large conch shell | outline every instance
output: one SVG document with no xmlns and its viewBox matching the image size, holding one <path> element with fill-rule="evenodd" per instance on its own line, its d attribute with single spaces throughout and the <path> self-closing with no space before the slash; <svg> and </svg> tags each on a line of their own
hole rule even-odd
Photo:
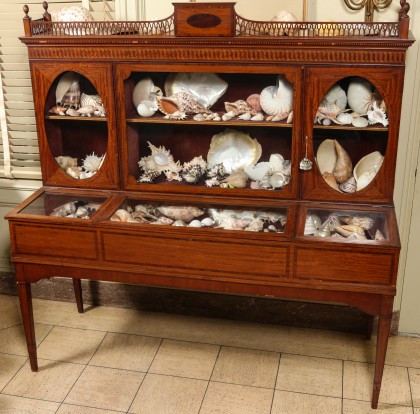
<svg viewBox="0 0 420 414">
<path fill-rule="evenodd" d="M 277 86 L 269 86 L 263 89 L 260 95 L 260 103 L 261 107 L 266 114 L 272 116 L 278 116 L 286 119 L 293 109 L 293 95 L 294 91 L 293 86 L 283 75 L 279 75 L 277 79 Z"/>
<path fill-rule="evenodd" d="M 226 129 L 225 131 L 213 136 L 210 145 L 207 157 L 208 168 L 210 169 L 216 165 L 222 163 L 227 174 L 231 174 L 247 166 L 254 165 L 256 164 L 261 156 L 262 152 L 261 146 L 257 140 L 242 132 L 231 129 Z"/>
<path fill-rule="evenodd" d="M 335 140 L 334 141 L 335 148 L 337 155 L 337 160 L 332 173 L 338 183 L 342 183 L 348 180 L 352 175 L 352 162 L 349 156 L 342 146 Z"/>
<path fill-rule="evenodd" d="M 189 93 L 185 92 L 178 92 L 168 97 L 159 96 L 156 98 L 158 109 L 170 119 L 185 119 L 187 114 L 211 114 L 211 112 L 203 105 L 194 98 L 194 96 Z"/>
</svg>

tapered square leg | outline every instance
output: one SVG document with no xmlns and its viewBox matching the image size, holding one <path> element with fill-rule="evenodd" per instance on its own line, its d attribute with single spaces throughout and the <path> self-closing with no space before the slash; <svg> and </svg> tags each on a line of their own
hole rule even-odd
<svg viewBox="0 0 420 414">
<path fill-rule="evenodd" d="M 81 280 L 79 279 L 73 278 L 72 281 L 73 281 L 73 285 L 77 307 L 79 313 L 83 313 L 83 301 L 81 284 Z"/>
</svg>

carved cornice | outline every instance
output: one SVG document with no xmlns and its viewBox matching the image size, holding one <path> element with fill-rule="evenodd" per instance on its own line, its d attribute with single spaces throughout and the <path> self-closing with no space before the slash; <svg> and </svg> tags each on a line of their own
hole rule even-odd
<svg viewBox="0 0 420 414">
<path fill-rule="evenodd" d="M 129 45 L 93 47 L 64 47 L 53 45 L 46 47 L 29 48 L 29 60 L 45 59 L 52 60 L 74 60 L 121 62 L 141 62 L 167 63 L 172 61 L 198 63 L 222 62 L 253 63 L 271 63 L 275 62 L 296 63 L 333 63 L 354 64 L 361 61 L 365 64 L 405 64 L 405 50 L 385 49 L 359 49 L 350 48 L 336 49 L 314 48 L 307 49 L 303 48 L 254 48 L 239 47 L 221 48 L 217 47 L 209 48 L 199 48 L 171 47 L 166 46 L 157 48 L 153 45 Z"/>
</svg>

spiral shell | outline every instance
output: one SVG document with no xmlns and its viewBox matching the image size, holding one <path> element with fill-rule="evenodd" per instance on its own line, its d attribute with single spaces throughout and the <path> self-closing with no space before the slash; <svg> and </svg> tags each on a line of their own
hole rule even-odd
<svg viewBox="0 0 420 414">
<path fill-rule="evenodd" d="M 287 113 L 287 114 L 291 112 L 293 108 L 293 85 L 287 81 L 285 77 L 280 74 L 277 79 L 277 86 L 269 86 L 263 89 L 260 95 L 260 103 L 261 107 L 266 114 L 273 116 L 280 114 Z"/>
</svg>

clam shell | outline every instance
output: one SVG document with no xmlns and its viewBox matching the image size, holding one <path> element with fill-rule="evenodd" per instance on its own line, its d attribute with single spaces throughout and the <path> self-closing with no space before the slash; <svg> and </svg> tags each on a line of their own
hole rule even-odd
<svg viewBox="0 0 420 414">
<path fill-rule="evenodd" d="M 167 97 L 179 92 L 186 92 L 192 95 L 194 99 L 208 109 L 224 94 L 228 86 L 227 82 L 226 82 L 217 75 L 212 73 L 174 73 L 169 75 L 165 83 L 165 92 Z"/>
<path fill-rule="evenodd" d="M 146 77 L 142 79 L 136 84 L 136 85 L 133 90 L 132 97 L 134 105 L 137 108 L 142 101 L 151 101 L 150 96 L 154 89 L 154 84 L 151 78 L 150 77 Z"/>
<path fill-rule="evenodd" d="M 323 174 L 326 172 L 328 173 L 332 173 L 334 169 L 337 159 L 337 155 L 335 149 L 334 140 L 330 139 L 325 139 L 320 145 L 317 151 L 316 159 L 320 173 Z"/>
<path fill-rule="evenodd" d="M 359 77 L 354 77 L 351 81 L 348 88 L 347 93 L 348 104 L 351 109 L 361 115 L 366 115 L 371 106 L 373 102 L 373 88 L 370 82 L 363 78 Z"/>
<path fill-rule="evenodd" d="M 353 118 L 352 123 L 353 126 L 359 128 L 363 128 L 368 126 L 368 121 L 366 118 L 362 117 L 358 116 L 360 117 L 357 117 Z"/>
<path fill-rule="evenodd" d="M 242 132 L 231 129 L 226 129 L 225 131 L 213 136 L 210 144 L 210 148 L 208 152 L 207 159 L 209 169 L 222 162 L 227 174 L 231 174 L 236 171 L 255 164 L 261 156 L 262 150 L 261 146 L 257 140 Z"/>
<path fill-rule="evenodd" d="M 359 160 L 354 169 L 353 174 L 356 180 L 357 184 L 357 190 L 363 189 L 365 187 L 372 181 L 381 167 L 384 159 L 384 157 L 379 151 L 375 151 L 365 156 Z"/>
<path fill-rule="evenodd" d="M 327 102 L 328 103 L 334 104 L 335 103 L 342 110 L 346 108 L 347 104 L 347 97 L 346 93 L 342 87 L 340 85 L 336 84 L 330 88 L 328 92 L 324 95 L 323 100 Z M 322 101 L 320 106 L 322 106 Z"/>
<path fill-rule="evenodd" d="M 337 142 L 339 141 L 334 140 L 335 149 L 337 153 L 337 160 L 332 173 L 338 183 L 342 183 L 349 179 L 352 175 L 352 170 L 353 168 L 351 160 L 349 156 L 342 146 Z"/>
<path fill-rule="evenodd" d="M 290 113 L 293 109 L 293 92 L 294 94 L 293 86 L 290 82 L 289 83 L 283 75 L 279 75 L 277 79 L 277 86 L 269 86 L 263 89 L 260 95 L 260 103 L 261 107 L 266 114 L 273 116 L 280 114 L 286 113 Z"/>
</svg>

